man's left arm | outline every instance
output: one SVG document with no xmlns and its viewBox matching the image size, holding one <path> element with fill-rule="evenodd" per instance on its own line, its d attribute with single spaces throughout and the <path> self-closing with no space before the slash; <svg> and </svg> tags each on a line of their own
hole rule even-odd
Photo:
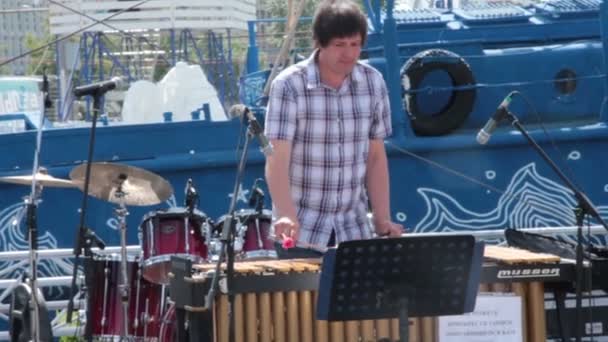
<svg viewBox="0 0 608 342">
<path fill-rule="evenodd" d="M 390 196 L 389 183 L 388 162 L 383 140 L 381 139 L 371 139 L 370 141 L 368 158 L 367 163 L 366 186 L 371 206 L 373 217 L 373 221 L 376 233 L 380 236 L 400 236 L 403 232 L 403 226 L 392 221 L 390 213 Z"/>
</svg>

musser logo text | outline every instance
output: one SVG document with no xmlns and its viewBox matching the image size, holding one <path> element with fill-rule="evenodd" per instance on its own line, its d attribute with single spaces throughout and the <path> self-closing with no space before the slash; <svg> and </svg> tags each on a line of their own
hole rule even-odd
<svg viewBox="0 0 608 342">
<path fill-rule="evenodd" d="M 560 277 L 560 269 L 557 267 L 553 268 L 533 268 L 517 269 L 513 269 L 499 270 L 497 278 L 501 279 L 510 278 L 528 278 L 543 277 L 541 278 L 550 277 Z"/>
</svg>

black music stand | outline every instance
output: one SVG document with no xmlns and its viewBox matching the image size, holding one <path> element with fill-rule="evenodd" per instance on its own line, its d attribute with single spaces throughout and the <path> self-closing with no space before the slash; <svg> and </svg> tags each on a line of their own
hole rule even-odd
<svg viewBox="0 0 608 342">
<path fill-rule="evenodd" d="M 349 241 L 340 244 L 337 249 L 330 249 L 323 258 L 317 307 L 317 319 L 334 321 L 380 319 L 400 317 L 399 327 L 401 341 L 408 341 L 409 328 L 408 316 L 436 316 L 460 314 L 473 311 L 478 290 L 483 258 L 483 243 L 475 241 L 474 237 L 469 235 L 460 236 L 409 236 L 398 238 Z"/>
</svg>

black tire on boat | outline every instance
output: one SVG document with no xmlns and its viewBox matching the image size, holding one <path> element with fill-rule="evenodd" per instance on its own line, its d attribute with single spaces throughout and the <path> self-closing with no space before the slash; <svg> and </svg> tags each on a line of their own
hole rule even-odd
<svg viewBox="0 0 608 342">
<path fill-rule="evenodd" d="M 448 74 L 454 87 L 473 86 L 476 82 L 472 71 L 468 63 L 460 56 L 450 51 L 438 49 L 422 51 L 410 58 L 404 65 L 401 72 L 401 80 L 403 92 L 402 98 L 405 108 L 410 116 L 410 121 L 415 134 L 423 136 L 434 136 L 447 134 L 461 126 L 472 111 L 476 96 L 476 89 L 472 87 L 468 89 L 453 90 L 446 105 L 435 113 L 422 113 L 418 104 L 418 93 L 407 91 L 418 89 L 425 78 L 429 73 L 442 70 Z"/>
</svg>

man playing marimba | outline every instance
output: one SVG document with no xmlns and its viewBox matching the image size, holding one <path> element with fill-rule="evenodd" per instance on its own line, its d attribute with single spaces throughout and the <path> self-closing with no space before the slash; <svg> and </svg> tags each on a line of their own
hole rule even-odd
<svg viewBox="0 0 608 342">
<path fill-rule="evenodd" d="M 372 210 L 375 233 L 381 236 L 399 236 L 403 230 L 402 225 L 393 222 L 390 215 L 388 166 L 383 140 L 391 134 L 390 109 L 386 84 L 378 71 L 358 61 L 362 47 L 367 37 L 367 19 L 358 6 L 349 0 L 326 0 L 321 3 L 315 13 L 313 23 L 313 37 L 316 49 L 309 58 L 282 71 L 272 83 L 265 122 L 265 133 L 275 147 L 274 154 L 267 159 L 266 176 L 273 203 L 274 228 L 276 238 L 292 238 L 301 248 L 284 249 L 277 243 L 277 251 L 280 258 L 303 257 L 317 257 L 322 254 L 315 249 L 348 240 L 365 239 L 373 237 L 367 218 L 369 202 Z"/>
</svg>

